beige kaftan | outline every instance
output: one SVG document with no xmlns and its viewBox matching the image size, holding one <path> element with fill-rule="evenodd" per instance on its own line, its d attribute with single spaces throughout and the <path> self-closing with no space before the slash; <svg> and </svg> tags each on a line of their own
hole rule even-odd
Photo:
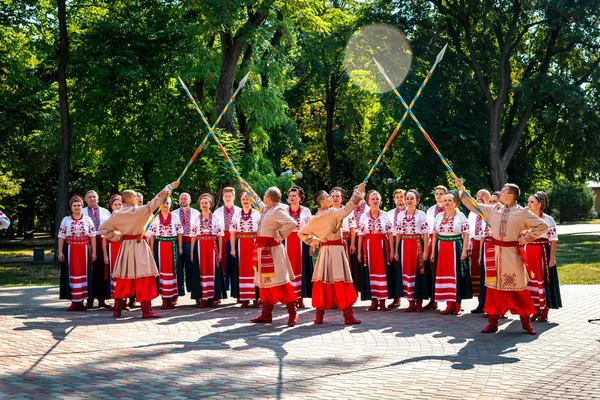
<svg viewBox="0 0 600 400">
<path fill-rule="evenodd" d="M 341 221 L 353 211 L 361 201 L 360 196 L 355 193 L 345 207 L 338 209 L 331 208 L 325 211 L 320 211 L 305 225 L 299 231 L 299 237 L 308 245 L 314 244 L 315 241 L 320 243 L 338 240 L 342 239 L 342 230 L 338 229 L 335 233 L 333 231 L 337 223 Z M 322 246 L 320 248 L 313 274 L 312 281 L 330 284 L 338 282 L 352 282 L 351 270 L 346 252 L 346 246 Z"/>
<path fill-rule="evenodd" d="M 546 223 L 526 208 L 516 205 L 506 209 L 502 204 L 491 205 L 478 204 L 485 218 L 491 226 L 493 239 L 504 241 L 517 241 L 524 231 L 532 230 L 523 234 L 525 238 L 532 234 L 538 237 L 547 232 L 548 228 Z M 507 247 L 495 246 L 495 258 L 497 274 L 497 282 L 486 282 L 486 286 L 498 290 L 512 291 L 527 290 L 527 283 L 528 279 L 525 267 L 515 247 Z"/>
<path fill-rule="evenodd" d="M 121 241 L 123 235 L 135 235 L 140 236 L 146 223 L 151 215 L 160 205 L 169 192 L 165 189 L 158 194 L 153 200 L 143 206 L 134 207 L 126 204 L 121 210 L 116 211 L 105 221 L 100 225 L 99 230 L 108 240 L 115 241 Z M 113 278 L 132 279 L 154 276 L 158 276 L 158 272 L 156 264 L 150 248 L 146 240 L 124 240 L 121 244 L 112 276 Z"/>
<path fill-rule="evenodd" d="M 287 207 L 281 204 L 271 207 L 266 207 L 262 201 L 258 200 L 259 205 L 261 209 L 261 215 L 257 236 L 263 236 L 273 238 L 277 231 L 285 239 L 292 232 L 296 229 L 296 222 L 287 211 Z M 270 248 L 273 260 L 275 276 L 267 278 L 262 277 L 260 271 L 255 271 L 254 284 L 260 288 L 266 288 L 280 286 L 290 282 L 294 275 L 290 261 L 284 246 L 281 244 Z M 255 199 L 260 199 L 255 193 L 251 193 Z"/>
</svg>

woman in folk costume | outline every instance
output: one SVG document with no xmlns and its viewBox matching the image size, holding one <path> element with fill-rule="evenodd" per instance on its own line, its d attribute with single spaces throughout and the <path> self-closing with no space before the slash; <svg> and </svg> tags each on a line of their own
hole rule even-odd
<svg viewBox="0 0 600 400">
<path fill-rule="evenodd" d="M 467 249 L 469 230 L 469 225 L 466 216 L 457 209 L 460 201 L 458 194 L 450 191 L 445 197 L 444 212 L 437 215 L 434 224 L 433 242 L 435 246 L 433 258 L 435 283 L 434 296 L 436 301 L 446 301 L 447 305 L 445 310 L 439 313 L 445 315 L 453 313 L 457 315 L 461 314 L 461 300 L 472 298 L 469 267 L 467 257 Z"/>
<path fill-rule="evenodd" d="M 177 215 L 173 214 L 170 210 L 172 202 L 170 196 L 153 222 L 148 232 L 150 239 L 150 244 L 159 273 L 158 286 L 159 290 L 159 294 L 162 298 L 162 309 L 175 308 L 178 294 L 177 279 L 176 275 L 181 254 L 183 254 L 182 241 L 183 228 Z"/>
<path fill-rule="evenodd" d="M 548 318 L 549 308 L 558 309 L 562 306 L 556 263 L 556 249 L 558 238 L 556 226 L 555 222 L 552 217 L 544 213 L 547 203 L 547 197 L 544 191 L 539 191 L 528 198 L 528 207 L 531 212 L 542 219 L 548 226 L 548 232 L 527 244 L 525 247 L 528 263 L 533 274 L 528 283 L 528 288 L 537 311 L 531 318 L 532 321 L 548 322 Z"/>
<path fill-rule="evenodd" d="M 434 195 L 436 202 L 436 204 L 430 207 L 426 212 L 428 225 L 430 230 L 429 235 L 429 243 L 431 244 L 429 247 L 429 267 L 426 271 L 428 279 L 428 283 L 431 287 L 432 294 L 434 291 L 435 284 L 434 280 L 433 251 L 434 250 L 433 233 L 435 218 L 437 215 L 444 212 L 445 195 L 446 195 L 448 191 L 446 187 L 442 185 L 439 185 L 434 188 Z M 438 307 L 437 302 L 433 296 L 431 296 L 431 301 L 422 309 L 429 310 L 436 310 Z"/>
<path fill-rule="evenodd" d="M 297 304 L 298 308 L 305 308 L 303 298 L 308 298 L 312 297 L 312 288 L 313 262 L 312 257 L 314 253 L 314 248 L 303 243 L 298 236 L 298 232 L 300 228 L 310 221 L 311 213 L 309 209 L 300 205 L 304 201 L 305 195 L 303 189 L 298 186 L 292 186 L 288 192 L 288 201 L 289 205 L 288 210 L 289 215 L 296 221 L 296 228 L 285 240 L 285 245 L 294 273 L 292 284 L 298 298 Z"/>
<path fill-rule="evenodd" d="M 261 211 L 254 253 L 254 264 L 256 269 L 255 278 L 255 285 L 259 287 L 260 299 L 263 304 L 261 315 L 251 320 L 254 323 L 271 323 L 274 305 L 279 302 L 286 305 L 288 313 L 288 326 L 294 326 L 297 321 L 297 310 L 296 306 L 297 296 L 289 279 L 293 276 L 293 270 L 287 253 L 282 243 L 296 228 L 296 222 L 289 214 L 286 206 L 280 204 L 281 198 L 281 191 L 276 187 L 270 187 L 265 193 L 261 202 L 258 196 L 246 182 L 242 182 L 242 187 L 249 192 L 258 203 Z"/>
<path fill-rule="evenodd" d="M 358 258 L 358 251 L 354 250 L 351 245 L 350 250 L 349 258 L 353 282 L 355 289 L 357 293 L 361 291 L 362 277 L 363 270 L 363 266 L 362 262 Z M 366 203 L 364 202 L 359 204 L 347 218 L 352 218 L 355 222 L 356 226 L 355 235 L 355 247 L 357 247 L 358 225 L 360 218 L 368 208 Z M 350 225 L 350 219 L 349 222 Z"/>
<path fill-rule="evenodd" d="M 371 190 L 367 196 L 367 202 L 369 207 L 361 217 L 358 226 L 358 260 L 364 262 L 361 285 L 361 300 L 371 300 L 372 304 L 367 311 L 377 310 L 378 304 L 381 311 L 386 311 L 385 301 L 388 297 L 388 272 L 390 263 L 394 256 L 392 229 L 392 222 L 389 218 L 388 214 L 380 210 L 381 195 L 377 191 Z"/>
<path fill-rule="evenodd" d="M 357 187 L 348 203 L 341 209 L 332 208 L 332 198 L 324 191 L 319 191 L 315 197 L 315 203 L 319 208 L 317 214 L 305 225 L 299 230 L 299 235 L 304 242 L 314 247 L 320 248 L 313 276 L 313 294 L 312 303 L 316 310 L 315 324 L 322 324 L 325 310 L 335 307 L 343 312 L 346 325 L 357 324 L 361 322 L 353 317 L 352 305 L 357 301 L 357 295 L 353 285 L 347 253 L 346 243 L 342 236 L 342 231 L 336 228 L 337 224 L 350 214 L 364 197 L 365 182 Z"/>
<path fill-rule="evenodd" d="M 524 246 L 547 232 L 548 226 L 544 221 L 526 208 L 521 207 L 516 203 L 521 191 L 516 184 L 505 184 L 500 194 L 500 200 L 502 204 L 490 205 L 479 205 L 482 214 L 491 227 L 495 256 L 486 266 L 486 299 L 484 310 L 488 317 L 488 325 L 480 331 L 484 333 L 490 333 L 498 331 L 498 323 L 500 316 L 509 311 L 520 316 L 522 327 L 527 333 L 533 335 L 537 333 L 531 324 L 530 315 L 536 312 L 527 287 L 527 263 Z M 467 199 L 466 195 L 462 193 L 461 198 L 464 205 L 471 211 L 475 211 L 474 207 Z M 456 187 L 462 187 L 463 183 L 461 179 L 455 179 Z"/>
<path fill-rule="evenodd" d="M 346 243 L 349 253 L 349 257 L 355 257 L 356 251 L 356 235 L 357 221 L 354 215 L 354 212 L 352 212 L 342 220 L 342 224 L 334 230 L 341 229 L 342 234 L 342 238 Z M 343 189 L 339 187 L 334 187 L 329 192 L 332 202 L 332 208 L 337 209 L 342 209 L 343 207 L 342 203 L 344 199 L 345 194 Z M 364 203 L 360 203 L 357 207 L 364 207 Z"/>
<path fill-rule="evenodd" d="M 192 247 L 194 251 L 191 257 L 194 264 L 192 276 L 191 297 L 196 300 L 196 307 L 203 308 L 207 306 L 211 307 L 215 307 L 219 304 L 221 299 L 227 298 L 223 272 L 220 266 L 224 232 L 221 222 L 210 210 L 214 203 L 214 199 L 209 193 L 205 193 L 199 196 L 198 201 L 201 211 L 195 223 L 197 236 L 192 241 Z"/>
<path fill-rule="evenodd" d="M 426 270 L 429 251 L 429 229 L 425 212 L 415 209 L 420 201 L 420 195 L 417 190 L 411 189 L 406 193 L 406 210 L 402 212 L 396 217 L 395 226 L 397 226 L 396 243 L 396 255 L 402 274 L 403 292 L 410 304 L 405 312 L 421 312 L 423 300 L 432 297 L 431 287 L 427 281 Z"/>
<path fill-rule="evenodd" d="M 240 210 L 240 207 L 234 205 L 235 197 L 236 193 L 234 187 L 225 187 L 222 191 L 222 199 L 225 204 L 215 210 L 214 214 L 221 222 L 224 231 L 223 244 L 220 255 L 221 257 L 221 267 L 225 280 L 225 285 L 226 289 L 229 289 L 232 276 L 238 274 L 233 269 L 235 265 L 235 260 L 231 254 L 230 228 L 234 214 Z M 231 297 L 238 297 L 238 294 L 232 289 Z"/>
<path fill-rule="evenodd" d="M 388 305 L 388 308 L 396 308 L 400 307 L 401 300 L 400 300 L 403 295 L 402 269 L 397 259 L 393 259 L 390 266 L 388 284 L 389 295 L 394 301 Z M 395 206 L 395 208 L 387 212 L 392 222 L 392 228 L 393 238 L 392 245 L 396 256 L 398 251 L 397 246 L 399 242 L 397 239 L 397 234 L 399 227 L 396 222 L 400 213 L 404 212 L 406 209 L 406 191 L 402 189 L 396 189 L 393 194 L 393 199 Z"/>
<path fill-rule="evenodd" d="M 236 273 L 232 278 L 232 297 L 236 296 L 241 303 L 241 308 L 248 308 L 251 300 L 255 309 L 259 307 L 258 297 L 259 299 L 258 290 L 254 283 L 253 252 L 255 239 L 257 235 L 260 213 L 252 208 L 252 203 L 246 191 L 242 191 L 240 195 L 240 201 L 243 207 L 233 215 L 231 226 L 231 254 L 236 261 L 235 269 Z"/>
<path fill-rule="evenodd" d="M 477 213 L 470 212 L 468 216 L 469 228 L 469 234 L 468 253 L 470 261 L 471 271 L 471 284 L 473 296 L 480 297 L 481 295 L 481 283 L 482 279 L 480 262 L 481 260 L 481 242 L 483 231 L 483 227 L 487 225 Z M 488 204 L 491 196 L 488 190 L 482 189 L 477 192 L 476 198 L 477 204 Z M 483 302 L 479 301 L 477 307 L 470 312 L 472 313 L 483 313 Z"/>
<path fill-rule="evenodd" d="M 121 244 L 121 242 L 108 240 L 104 237 L 102 237 L 102 247 L 104 258 L 105 267 L 109 272 L 110 276 L 111 294 L 111 298 L 114 298 L 113 294 L 116 286 L 116 282 L 112 275 L 114 271 L 116 261 Z M 110 196 L 108 203 L 111 214 L 118 210 L 122 209 L 123 205 L 121 195 L 117 194 L 114 194 Z M 120 309 L 130 311 L 125 298 L 124 301 Z M 115 311 L 114 305 L 112 310 Z"/>
<path fill-rule="evenodd" d="M 158 271 L 150 248 L 145 238 L 140 238 L 145 225 L 152 214 L 160 205 L 169 192 L 178 187 L 179 182 L 175 181 L 158 193 L 154 199 L 144 206 L 138 206 L 138 198 L 136 192 L 131 190 L 126 190 L 121 194 L 124 205 L 122 209 L 112 214 L 100 227 L 100 232 L 110 241 L 123 241 L 116 260 L 113 276 L 116 282 L 115 290 L 113 295 L 115 302 L 113 317 L 121 317 L 122 299 L 131 297 L 135 295 L 137 300 L 141 303 L 142 318 L 156 318 L 161 316 L 152 312 L 151 301 L 157 296 L 156 279 Z"/>
<path fill-rule="evenodd" d="M 60 299 L 71 299 L 71 304 L 66 311 L 88 311 L 83 304 L 84 299 L 93 300 L 91 282 L 91 262 L 96 260 L 96 243 L 95 239 L 96 231 L 93 220 L 82 214 L 83 202 L 83 197 L 76 195 L 69 200 L 71 215 L 63 218 L 58 231 L 58 258 L 61 263 L 60 284 Z"/>
</svg>

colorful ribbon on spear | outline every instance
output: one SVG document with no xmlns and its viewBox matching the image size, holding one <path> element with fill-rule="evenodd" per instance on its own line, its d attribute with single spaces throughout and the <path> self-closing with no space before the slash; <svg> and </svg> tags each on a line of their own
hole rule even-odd
<svg viewBox="0 0 600 400">
<path fill-rule="evenodd" d="M 209 124 L 209 132 L 204 138 L 200 145 L 197 149 L 192 157 L 189 161 L 177 180 L 179 183 L 183 177 L 186 173 L 188 169 L 205 146 L 208 140 L 216 127 L 229 108 L 239 92 L 245 84 L 248 76 L 247 74 L 242 81 L 241 81 L 233 95 L 230 98 L 228 102 L 223 109 L 212 127 L 211 128 Z M 160 212 L 162 208 L 167 201 L 170 197 L 172 193 L 169 193 L 158 208 L 154 213 L 144 228 L 142 233 L 138 241 L 142 239 L 150 226 L 153 222 L 156 217 Z M 179 78 L 180 82 L 182 80 Z"/>
<path fill-rule="evenodd" d="M 243 179 L 222 145 L 215 133 L 214 130 L 220 119 L 211 127 L 206 118 L 185 84 L 179 76 L 178 78 L 180 83 L 187 94 L 191 102 L 198 113 L 204 122 L 209 131 L 209 135 L 213 137 L 219 149 L 225 158 L 228 164 L 238 179 L 240 183 L 243 183 Z M 249 71 L 240 82 L 238 89 L 232 97 L 233 99 L 245 84 L 250 73 Z M 260 208 L 255 198 L 249 193 L 247 194 L 252 202 L 255 209 L 260 212 Z"/>
<path fill-rule="evenodd" d="M 408 115 L 408 111 L 406 111 L 399 122 L 386 143 L 380 153 L 367 175 L 364 180 L 364 183 L 368 181 L 387 150 L 396 136 L 400 129 L 403 123 Z M 428 73 L 414 97 L 409 107 L 411 110 L 421 93 L 424 88 L 428 82 L 438 64 L 440 63 L 445 53 L 447 47 L 447 43 L 437 56 L 435 61 L 432 67 Z"/>
<path fill-rule="evenodd" d="M 378 69 L 387 81 L 389 85 L 409 114 L 430 145 L 444 164 L 451 175 L 454 179 L 458 178 L 449 164 L 420 123 L 412 111 L 394 85 L 379 62 L 374 57 L 373 59 Z M 479 214 L 485 222 L 489 225 L 477 203 L 465 187 L 461 185 L 460 189 L 462 189 L 476 210 L 477 214 Z"/>
</svg>

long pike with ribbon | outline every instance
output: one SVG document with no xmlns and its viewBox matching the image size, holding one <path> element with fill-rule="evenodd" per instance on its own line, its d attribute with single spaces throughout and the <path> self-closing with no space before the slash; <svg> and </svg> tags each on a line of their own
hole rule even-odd
<svg viewBox="0 0 600 400">
<path fill-rule="evenodd" d="M 228 102 L 223 109 L 212 127 L 211 128 L 209 124 L 209 132 L 204 138 L 200 145 L 196 150 L 193 156 L 188 162 L 186 166 L 178 178 L 176 182 L 180 182 L 183 177 L 198 155 L 202 150 L 205 146 L 207 142 L 211 135 L 213 135 L 214 130 L 233 102 L 239 92 L 246 83 L 247 74 L 246 77 L 241 81 L 233 95 L 230 98 Z M 167 200 L 172 195 L 169 193 L 158 208 L 154 213 L 144 228 L 142 233 L 137 241 L 140 241 L 143 237 L 156 217 L 160 212 Z M 179 78 L 180 82 L 182 80 Z"/>
<path fill-rule="evenodd" d="M 414 114 L 409 106 L 405 101 L 392 82 L 379 62 L 373 58 L 374 61 L 378 69 L 387 81 L 389 85 L 407 111 L 406 111 L 411 117 L 430 145 L 436 153 L 451 175 L 454 179 L 458 178 L 449 164 L 425 130 Z M 484 221 L 489 225 L 477 203 L 464 186 L 460 187 L 473 205 L 476 210 L 477 214 L 481 216 Z"/>
</svg>

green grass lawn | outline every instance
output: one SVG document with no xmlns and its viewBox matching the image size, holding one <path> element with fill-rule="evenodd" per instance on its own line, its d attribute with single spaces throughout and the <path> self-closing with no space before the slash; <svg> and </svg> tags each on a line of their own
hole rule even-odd
<svg viewBox="0 0 600 400">
<path fill-rule="evenodd" d="M 53 268 L 52 264 L 21 264 L 0 264 L 0 286 L 55 286 L 59 284 L 59 270 Z"/>
<path fill-rule="evenodd" d="M 560 284 L 600 284 L 600 235 L 592 235 L 571 234 L 569 235 L 560 235 L 557 247 L 557 261 Z"/>
<path fill-rule="evenodd" d="M 33 248 L 35 247 L 29 246 L 20 246 L 13 245 L 9 246 L 0 248 L 0 258 L 28 257 L 33 257 Z M 53 245 L 39 245 L 41 246 L 34 246 L 44 248 L 45 255 L 49 255 L 53 249 Z"/>
</svg>

